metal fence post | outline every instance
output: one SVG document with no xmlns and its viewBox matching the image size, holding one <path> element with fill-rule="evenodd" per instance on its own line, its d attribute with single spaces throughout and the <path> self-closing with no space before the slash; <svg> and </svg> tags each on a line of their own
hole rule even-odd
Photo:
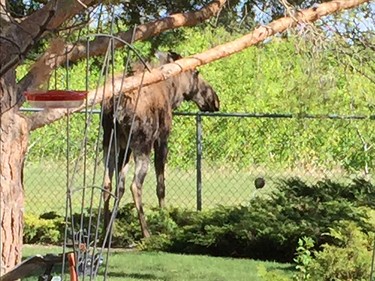
<svg viewBox="0 0 375 281">
<path fill-rule="evenodd" d="M 202 127 L 201 120 L 202 118 L 199 112 L 196 115 L 196 190 L 197 206 L 197 210 L 200 211 L 202 210 L 202 172 L 201 168 L 202 156 Z"/>
</svg>

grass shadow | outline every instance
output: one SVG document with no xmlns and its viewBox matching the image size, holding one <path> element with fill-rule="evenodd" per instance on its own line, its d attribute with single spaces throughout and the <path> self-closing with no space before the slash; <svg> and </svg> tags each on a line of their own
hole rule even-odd
<svg viewBox="0 0 375 281">
<path fill-rule="evenodd" d="M 108 275 L 108 277 L 113 277 L 126 278 L 130 278 L 142 280 L 158 279 L 158 277 L 153 274 L 134 273 L 123 273 L 109 272 Z"/>
</svg>

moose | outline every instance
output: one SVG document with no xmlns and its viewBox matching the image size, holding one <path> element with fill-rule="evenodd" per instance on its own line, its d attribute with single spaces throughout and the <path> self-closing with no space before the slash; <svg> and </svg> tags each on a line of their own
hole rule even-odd
<svg viewBox="0 0 375 281">
<path fill-rule="evenodd" d="M 156 191 L 159 203 L 159 207 L 163 208 L 165 204 L 165 180 L 164 173 L 168 150 L 168 140 L 172 127 L 172 112 L 184 101 L 193 101 L 198 107 L 200 111 L 214 112 L 219 110 L 219 100 L 218 96 L 211 86 L 201 77 L 198 70 L 194 69 L 179 74 L 162 81 L 128 93 L 122 93 L 119 97 L 111 98 L 102 104 L 103 115 L 102 119 L 103 135 L 103 147 L 105 167 L 104 189 L 104 225 L 108 226 L 109 216 L 109 204 L 112 187 L 112 179 L 115 172 L 117 181 L 117 197 L 122 198 L 125 188 L 125 177 L 129 167 L 130 154 L 133 154 L 134 162 L 134 174 L 131 185 L 131 190 L 143 236 L 148 238 L 150 234 L 145 218 L 142 202 L 142 186 L 148 170 L 152 149 L 154 149 L 154 164 L 157 182 Z M 159 62 L 159 66 L 176 61 L 183 57 L 173 52 L 156 52 Z"/>
</svg>

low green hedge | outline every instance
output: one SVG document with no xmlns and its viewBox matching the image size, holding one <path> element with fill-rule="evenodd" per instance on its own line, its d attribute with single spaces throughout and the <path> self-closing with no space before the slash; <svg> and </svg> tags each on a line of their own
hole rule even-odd
<svg viewBox="0 0 375 281">
<path fill-rule="evenodd" d="M 153 235 L 150 239 L 142 240 L 136 213 L 133 205 L 129 204 L 119 210 L 118 216 L 114 226 L 113 239 L 113 247 L 125 247 L 135 243 L 143 250 L 158 250 L 179 253 L 205 254 L 217 256 L 226 256 L 290 262 L 295 258 L 295 253 L 300 237 L 310 237 L 314 245 L 313 249 L 319 250 L 322 245 L 342 246 L 341 242 L 331 235 L 326 234 L 343 228 L 347 224 L 354 224 L 365 236 L 375 230 L 375 223 L 373 214 L 375 209 L 375 186 L 364 180 L 354 180 L 350 185 L 343 185 L 328 180 L 309 185 L 298 179 L 292 179 L 280 182 L 279 187 L 268 195 L 257 197 L 246 206 L 237 206 L 229 207 L 219 206 L 211 210 L 199 212 L 179 209 L 150 210 L 146 212 L 149 226 Z M 62 243 L 64 219 L 56 215 L 50 214 L 39 219 L 26 215 L 24 243 Z"/>
</svg>

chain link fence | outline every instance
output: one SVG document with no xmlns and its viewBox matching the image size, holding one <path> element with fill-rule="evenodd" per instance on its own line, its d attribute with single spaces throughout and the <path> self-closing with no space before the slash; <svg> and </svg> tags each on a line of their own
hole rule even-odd
<svg viewBox="0 0 375 281">
<path fill-rule="evenodd" d="M 375 162 L 375 154 L 372 146 L 375 142 L 373 131 L 375 116 L 358 116 L 269 114 L 175 113 L 166 173 L 166 203 L 170 206 L 201 210 L 220 205 L 232 205 L 247 204 L 255 194 L 268 194 L 281 180 L 297 176 L 306 182 L 311 183 L 324 179 L 341 182 L 348 182 L 355 177 L 364 177 L 371 181 Z M 51 133 L 56 144 L 51 144 L 60 156 L 56 158 L 47 155 L 36 158 L 34 154 L 39 141 L 47 136 L 50 129 L 46 128 L 44 132 L 37 131 L 32 133 L 37 135 L 31 143 L 24 171 L 26 214 L 40 214 L 53 211 L 61 214 L 65 212 L 67 177 L 71 181 L 75 181 L 77 186 L 101 187 L 104 173 L 102 159 L 99 117 L 97 113 L 93 118 L 93 136 L 86 139 L 83 146 L 83 134 L 70 132 L 68 140 L 66 129 L 73 130 L 64 120 L 58 126 L 59 130 Z M 144 186 L 144 203 L 147 208 L 157 206 L 155 173 L 152 160 Z M 256 179 L 262 179 L 266 182 L 263 190 L 256 189 L 254 183 Z M 121 204 L 132 202 L 130 190 L 127 189 Z M 78 213 L 84 203 L 79 199 L 72 203 Z M 132 169 L 127 177 L 127 188 L 132 178 Z M 71 135 L 82 136 L 71 140 Z M 100 201 L 99 192 L 94 199 Z M 76 113 L 71 119 L 80 118 Z M 94 200 L 88 194 L 86 200 Z M 68 148 L 68 159 L 64 157 Z"/>
</svg>

